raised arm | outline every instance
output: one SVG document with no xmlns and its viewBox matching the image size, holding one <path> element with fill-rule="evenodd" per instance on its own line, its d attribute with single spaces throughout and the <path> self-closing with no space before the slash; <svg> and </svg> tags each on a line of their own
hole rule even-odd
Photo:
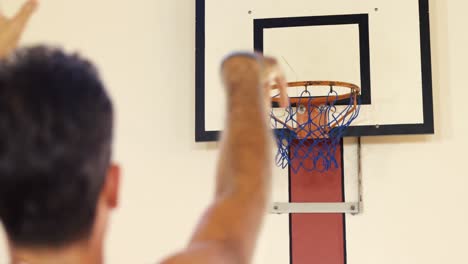
<svg viewBox="0 0 468 264">
<path fill-rule="evenodd" d="M 217 187 L 214 201 L 202 218 L 186 250 L 164 263 L 231 263 L 235 264 L 250 263 L 254 251 L 257 238 L 265 213 L 270 191 L 271 169 L 271 130 L 267 123 L 267 101 L 270 81 L 274 80 L 285 88 L 285 81 L 274 60 L 253 54 L 232 55 L 226 59 L 222 67 L 222 74 L 227 96 L 227 114 L 225 131 L 222 137 L 221 150 L 217 174 Z"/>
</svg>

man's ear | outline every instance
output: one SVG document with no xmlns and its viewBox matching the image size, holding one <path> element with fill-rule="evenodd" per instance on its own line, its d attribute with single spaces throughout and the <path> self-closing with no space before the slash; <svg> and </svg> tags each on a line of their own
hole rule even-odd
<svg viewBox="0 0 468 264">
<path fill-rule="evenodd" d="M 113 163 L 109 167 L 107 173 L 106 180 L 104 188 L 104 197 L 105 201 L 109 207 L 113 209 L 117 207 L 118 205 L 119 198 L 120 180 L 120 169 L 119 165 Z"/>
</svg>

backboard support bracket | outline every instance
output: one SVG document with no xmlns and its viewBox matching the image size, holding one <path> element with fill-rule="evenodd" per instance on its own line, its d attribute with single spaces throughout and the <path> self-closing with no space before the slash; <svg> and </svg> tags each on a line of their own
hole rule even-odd
<svg viewBox="0 0 468 264">
<path fill-rule="evenodd" d="M 357 215 L 363 212 L 363 197 L 362 166 L 361 153 L 362 149 L 361 140 L 360 136 L 357 140 L 357 148 L 358 164 L 357 179 L 353 180 L 356 181 L 357 195 L 358 202 L 324 203 L 317 203 L 313 202 L 309 203 L 284 203 L 276 202 L 271 205 L 270 212 L 272 214 L 317 214 L 340 213 L 346 214 Z M 353 179 L 347 179 L 352 181 Z"/>
<path fill-rule="evenodd" d="M 274 203 L 271 208 L 270 213 L 275 214 L 317 214 L 340 213 L 356 215 L 360 213 L 361 209 L 361 203 L 357 202 L 352 202 L 348 203 L 344 202 L 345 203 Z"/>
</svg>

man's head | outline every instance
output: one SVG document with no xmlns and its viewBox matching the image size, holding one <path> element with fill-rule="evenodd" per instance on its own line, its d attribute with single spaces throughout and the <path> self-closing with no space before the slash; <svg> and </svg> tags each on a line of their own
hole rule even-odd
<svg viewBox="0 0 468 264">
<path fill-rule="evenodd" d="M 110 163 L 113 120 L 112 104 L 99 78 L 95 68 L 87 61 L 76 55 L 69 55 L 59 50 L 45 47 L 34 47 L 20 50 L 8 59 L 0 62 L 0 219 L 3 223 L 10 241 L 13 245 L 21 247 L 60 247 L 89 238 L 96 233 L 103 233 L 108 211 L 117 205 L 118 168 Z"/>
</svg>

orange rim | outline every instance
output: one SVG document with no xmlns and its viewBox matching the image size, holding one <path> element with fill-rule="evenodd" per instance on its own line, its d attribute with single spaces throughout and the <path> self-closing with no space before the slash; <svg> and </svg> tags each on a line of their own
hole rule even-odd
<svg viewBox="0 0 468 264">
<path fill-rule="evenodd" d="M 299 87 L 307 87 L 305 88 L 316 86 L 344 87 L 350 89 L 352 92 L 340 95 L 336 97 L 337 102 L 338 100 L 349 99 L 352 95 L 357 96 L 360 92 L 360 88 L 356 85 L 351 83 L 335 81 L 301 81 L 297 82 L 291 82 L 287 83 L 288 88 Z M 310 103 L 314 105 L 321 105 L 325 104 L 329 102 L 329 96 L 319 96 L 311 99 Z M 304 98 L 298 97 L 290 97 L 289 100 L 292 104 L 300 103 Z M 272 97 L 271 101 L 275 103 L 280 103 L 281 99 L 278 97 Z M 278 90 L 278 85 L 272 86 L 272 90 Z"/>
</svg>

